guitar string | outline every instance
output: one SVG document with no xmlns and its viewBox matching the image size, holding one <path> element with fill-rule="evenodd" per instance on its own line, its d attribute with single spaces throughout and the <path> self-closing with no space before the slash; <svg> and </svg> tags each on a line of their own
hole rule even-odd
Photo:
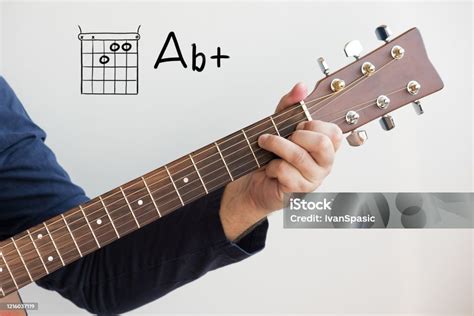
<svg viewBox="0 0 474 316">
<path fill-rule="evenodd" d="M 322 99 L 324 99 L 323 101 L 334 95 L 338 96 L 343 94 L 342 93 L 338 94 L 333 92 L 333 93 L 328 94 L 311 100 L 305 103 L 308 105 Z M 288 113 L 293 110 L 299 106 L 297 103 L 296 105 L 289 108 L 279 113 L 271 118 L 277 118 L 282 116 Z M 348 90 L 349 87 L 356 84 L 363 79 L 368 78 L 368 76 L 362 76 L 352 82 L 345 90 Z M 267 120 L 263 122 L 249 128 L 248 131 L 250 131 L 268 122 Z M 231 140 L 237 137 L 241 137 L 242 135 L 238 134 L 225 140 L 221 145 L 226 143 Z M 382 69 L 387 65 L 394 61 L 396 59 L 392 59 L 375 72 L 374 74 Z M 86 209 L 102 202 L 98 201 L 84 207 L 85 211 Z M 245 139 L 234 144 L 225 149 L 229 149 L 234 146 L 239 145 L 243 142 L 245 142 Z M 207 157 L 198 162 L 202 162 L 214 156 L 218 155 L 218 152 Z M 175 167 L 185 162 L 187 160 L 183 160 L 175 164 L 173 167 Z M 200 152 L 201 154 L 215 147 L 212 146 Z M 164 171 L 159 169 L 158 173 L 152 176 L 157 176 Z M 291 116 L 291 117 L 281 122 L 283 123 L 293 118 L 295 116 Z M 117 192 L 107 197 L 109 198 L 117 194 L 119 194 L 122 192 Z M 310 109 L 319 104 L 319 102 L 315 104 L 310 106 L 309 109 Z M 157 183 L 168 179 L 164 178 L 157 181 Z M 121 187 L 125 190 L 129 188 L 134 185 L 126 187 Z M 270 127 L 260 132 L 266 131 L 269 129 L 273 129 L 273 127 Z M 316 114 L 320 110 L 316 110 L 313 114 Z M 209 164 L 202 167 L 203 169 L 211 164 Z M 62 221 L 60 218 L 56 221 Z M 166 186 L 173 185 L 171 183 Z M 53 224 L 57 222 L 53 222 L 49 224 Z M 187 167 L 192 169 L 192 166 Z M 337 99 L 338 98 L 334 98 L 333 101 Z M 90 215 L 95 214 L 91 213 Z M 74 222 L 70 223 L 73 224 Z"/>
<path fill-rule="evenodd" d="M 282 122 L 282 123 L 287 121 L 297 116 L 302 114 L 300 113 L 297 114 L 289 118 Z M 165 179 L 162 179 L 150 185 L 153 185 Z M 144 191 L 144 188 L 142 188 L 142 189 L 135 192 L 136 193 L 143 191 Z M 268 129 L 272 129 L 274 128 L 270 127 L 264 130 L 262 131 L 267 131 Z M 264 123 L 259 123 L 261 124 L 252 127 L 251 129 L 252 129 Z M 214 171 L 213 172 L 213 173 L 223 168 L 224 167 L 222 167 L 218 169 Z M 159 190 L 165 188 L 163 187 L 155 191 L 153 191 L 153 193 Z M 172 200 L 165 204 L 168 204 L 175 200 Z M 241 158 L 247 158 L 248 154 L 245 156 Z M 170 193 L 164 196 L 166 196 L 170 194 L 173 194 L 173 192 Z M 310 107 L 312 108 L 317 105 L 314 105 Z M 205 167 L 210 165 L 214 163 L 212 163 L 205 166 Z M 88 214 L 91 215 L 92 215 L 97 212 L 93 212 L 95 213 Z M 260 147 L 259 149 L 258 147 L 256 151 L 259 151 Z M 237 161 L 233 161 L 229 163 L 233 163 Z M 192 181 L 192 182 L 196 182 L 199 180 L 194 180 L 196 181 Z M 374 101 L 367 101 L 372 103 Z M 289 126 L 282 128 L 284 129 L 288 127 Z M 356 106 L 354 107 L 360 106 L 360 104 Z M 242 143 L 244 141 L 242 141 L 238 143 Z M 117 203 L 119 201 L 117 201 L 113 203 Z M 71 224 L 75 223 L 73 222 L 69 223 Z M 204 159 L 199 162 L 206 160 Z M 170 183 L 168 186 L 173 184 Z M 322 98 L 318 98 L 320 99 L 324 98 L 323 96 Z M 242 147 L 239 151 L 243 149 Z M 54 221 L 53 223 L 49 223 L 51 224 L 55 223 Z M 191 168 L 191 166 L 187 167 L 190 168 Z M 362 78 L 366 78 L 365 76 Z M 132 187 L 133 185 L 129 186 Z M 191 190 L 194 191 L 195 189 Z M 91 204 L 89 207 L 92 206 Z M 62 236 L 58 237 L 61 238 Z M 234 143 L 233 147 L 235 145 Z M 212 156 L 207 157 L 208 158 Z M 59 218 L 58 221 L 60 221 Z M 309 103 L 308 101 L 307 104 Z M 287 113 L 289 112 L 288 110 Z M 134 201 L 135 202 L 138 200 Z M 120 209 L 123 207 L 119 208 Z M 83 227 L 78 227 L 81 228 Z M 34 231 L 35 232 L 38 230 Z M 12 253 L 14 252 L 13 250 Z M 363 104 L 365 104 L 364 102 Z M 293 110 L 292 108 L 291 110 Z M 337 118 L 336 120 L 338 120 Z M 238 160 L 240 160 L 239 158 Z M 182 179 L 181 177 L 180 179 Z M 128 188 L 127 186 L 126 188 Z"/>
<path fill-rule="evenodd" d="M 297 108 L 300 104 L 296 104 L 270 117 L 276 119 L 289 113 L 293 110 Z M 334 94 L 332 93 L 311 100 L 307 102 L 307 104 L 312 103 L 315 101 L 327 98 Z M 265 121 L 251 127 L 246 131 L 250 131 L 260 126 L 269 122 L 270 121 Z M 196 163 L 202 163 L 202 162 L 218 155 L 218 153 L 206 157 Z M 151 179 L 165 172 L 162 170 L 155 170 L 151 172 L 159 171 L 155 174 L 151 175 Z M 209 147 L 198 153 L 200 154 L 204 153 L 210 150 L 215 149 L 214 145 Z M 95 205 L 100 203 L 100 200 L 91 204 L 83 208 L 86 210 L 91 207 Z M 239 134 L 232 137 L 226 139 L 221 145 L 226 143 L 231 140 L 241 135 Z M 167 179 L 166 177 L 149 185 L 155 185 L 160 182 Z M 291 116 L 280 123 L 280 124 L 292 119 L 295 116 Z M 234 146 L 243 143 L 241 141 L 226 148 L 229 149 Z M 172 167 L 178 166 L 186 161 L 184 160 L 177 163 Z M 217 162 L 212 162 L 208 164 L 201 167 L 202 168 L 207 167 Z M 109 198 L 114 196 L 122 192 L 116 192 L 107 197 Z M 134 185 L 129 186 L 121 186 L 124 190 L 128 189 Z M 54 224 L 58 222 L 62 221 L 62 218 L 57 220 L 49 224 Z M 262 131 L 266 131 L 275 128 L 272 126 Z M 76 214 L 81 211 L 79 210 L 69 214 L 71 215 Z M 16 239 L 20 240 L 27 237 L 26 235 Z M 11 241 L 7 243 L 6 242 L 5 246 L 10 245 Z M 74 222 L 69 223 L 74 225 Z M 171 185 L 169 183 L 166 187 Z M 187 167 L 191 169 L 191 166 Z M 94 213 L 88 214 L 93 215 Z M 36 230 L 32 232 L 39 231 Z M 299 115 L 300 113 L 296 114 Z"/>
<path fill-rule="evenodd" d="M 310 101 L 306 102 L 306 106 L 318 100 L 324 99 L 323 101 L 334 95 L 338 96 L 328 103 L 331 103 L 339 97 L 352 89 L 367 78 L 372 77 L 379 71 L 380 71 L 385 67 L 389 65 L 397 59 L 393 59 L 383 65 L 370 76 L 362 76 L 355 80 L 350 84 L 340 93 L 334 93 L 328 94 L 318 98 L 313 99 Z M 233 147 L 241 144 L 246 142 L 245 138 L 244 140 L 237 142 L 230 146 L 225 149 L 228 150 Z M 298 107 L 300 105 L 296 105 L 287 111 L 283 113 L 279 113 L 275 118 L 277 118 L 282 115 L 288 113 L 292 110 Z M 242 137 L 239 132 L 238 134 L 227 139 L 221 145 L 237 137 Z M 259 126 L 263 124 L 268 123 L 268 121 L 265 121 L 254 126 L 248 129 L 248 132 Z M 201 163 L 206 160 L 212 157 L 219 155 L 219 152 L 206 157 L 200 161 Z M 91 204 L 84 208 L 91 207 L 96 204 L 100 204 L 100 200 Z M 274 126 L 270 126 L 259 133 L 265 132 L 270 129 L 274 129 Z M 175 164 L 173 167 L 175 167 L 183 163 L 188 160 L 184 160 Z M 289 120 L 295 117 L 297 115 L 294 115 L 280 123 L 284 123 Z M 322 101 L 317 103 L 310 106 L 309 109 L 311 109 L 321 103 Z M 155 183 L 156 184 L 162 181 L 168 180 L 166 176 Z M 212 146 L 199 153 L 201 154 L 213 148 L 215 148 Z M 314 115 L 327 105 L 327 104 L 321 108 L 312 113 Z M 161 170 L 153 176 L 157 176 L 161 173 L 165 172 Z M 215 161 L 202 167 L 203 168 L 215 163 Z M 117 192 L 107 197 L 109 198 L 116 194 L 118 194 L 121 192 Z M 193 166 L 188 166 L 187 168 L 193 169 Z M 133 185 L 123 188 L 127 189 Z M 171 183 L 166 186 L 173 185 Z M 300 113 L 296 114 L 300 116 Z M 178 179 L 181 180 L 182 178 Z"/>
<path fill-rule="evenodd" d="M 299 107 L 301 105 L 297 104 L 271 117 L 274 119 L 276 119 L 282 116 Z M 305 103 L 307 106 L 312 103 L 319 100 L 324 99 L 323 101 L 334 95 L 338 95 L 335 92 L 313 99 Z M 260 126 L 269 122 L 270 121 L 266 121 L 250 127 L 247 131 L 250 131 Z M 367 76 L 362 76 L 357 79 L 347 86 L 346 91 L 351 85 L 355 84 L 362 79 L 367 78 Z M 226 139 L 221 145 L 226 143 L 231 140 L 237 137 L 243 136 L 238 133 L 236 135 Z M 226 148 L 227 150 L 246 141 L 245 139 L 241 141 L 237 142 Z M 220 154 L 217 153 L 206 157 L 198 162 L 202 162 Z M 101 203 L 99 200 L 83 208 L 87 211 L 87 208 Z M 160 173 L 164 173 L 164 170 L 156 170 L 158 172 L 150 177 L 154 177 L 160 175 Z M 198 153 L 201 154 L 215 148 L 212 146 Z M 184 160 L 174 164 L 173 167 L 175 167 L 183 163 L 188 160 Z M 270 129 L 270 130 L 274 128 L 272 125 L 271 127 L 267 128 L 259 132 L 261 133 Z M 108 198 L 121 193 L 120 191 L 115 193 L 111 194 Z M 287 119 L 281 122 L 282 123 L 292 119 L 295 116 L 292 116 Z M 168 179 L 165 177 L 157 181 L 157 183 L 163 181 Z M 321 103 L 319 102 L 315 104 L 310 106 L 309 109 Z M 200 168 L 204 168 L 216 162 L 213 162 Z M 125 190 L 129 188 L 134 185 L 126 187 L 121 187 Z M 186 168 L 192 168 L 192 165 Z M 171 183 L 166 186 L 172 185 Z M 391 61 L 386 64 L 388 64 L 393 61 Z M 319 111 L 317 111 L 312 114 L 314 114 Z M 300 113 L 296 114 L 300 116 Z M 62 221 L 59 218 L 58 221 Z M 54 222 L 50 224 L 54 224 Z"/>
<path fill-rule="evenodd" d="M 342 95 L 342 93 L 336 94 L 332 93 L 306 102 L 306 105 L 310 104 L 318 100 L 325 99 L 334 95 L 338 96 Z M 283 111 L 277 114 L 274 118 L 277 118 L 288 113 L 298 107 L 298 104 L 288 109 L 285 111 Z M 352 85 L 356 85 L 357 83 L 361 81 L 361 79 L 369 78 L 369 76 L 362 76 L 356 80 L 351 83 L 348 87 Z M 265 121 L 249 128 L 249 131 L 265 123 L 267 123 L 267 121 Z M 296 116 L 301 115 L 301 113 L 297 113 L 299 114 L 294 115 L 287 119 L 281 122 L 282 123 L 286 122 L 286 121 L 290 120 Z M 395 60 L 391 60 L 391 61 L 382 66 L 378 71 L 379 71 L 389 64 Z M 198 162 L 201 162 L 217 154 L 213 154 Z M 223 144 L 231 139 L 242 135 L 236 135 L 231 138 L 227 139 Z M 262 132 L 275 128 L 272 126 L 268 128 L 260 132 Z M 150 185 L 154 185 L 166 179 L 160 179 L 160 180 Z M 241 143 L 245 141 L 245 140 L 234 144 L 228 148 L 227 149 L 231 147 Z M 320 103 L 318 103 L 308 107 L 311 109 L 317 105 Z M 320 111 L 322 109 L 319 109 L 312 113 L 313 114 L 314 114 Z M 203 168 L 215 163 L 216 162 L 213 162 L 203 167 Z M 99 203 L 97 202 L 94 203 L 88 206 L 89 208 L 93 205 Z M 183 161 L 179 162 L 178 162 L 175 166 L 179 164 L 185 162 Z M 128 187 L 123 187 L 126 189 L 135 185 L 134 183 L 133 185 L 132 185 Z M 142 188 L 142 189 L 135 192 L 136 193 L 144 190 L 144 188 Z M 58 221 L 49 224 L 53 224 L 62 220 L 58 219 Z M 222 167 L 212 172 L 214 172 L 223 168 L 224 167 Z M 245 156 L 241 158 L 245 158 L 249 155 L 248 154 Z M 97 212 L 94 212 L 88 215 L 92 215 Z M 191 182 L 196 182 L 197 180 L 190 182 L 189 184 L 193 183 Z M 329 102 L 333 102 L 337 97 L 331 101 Z M 173 192 L 170 193 L 164 196 L 166 196 L 173 193 Z M 205 149 L 208 150 L 214 147 L 209 147 L 211 148 Z M 237 161 L 233 161 L 229 163 L 233 163 Z M 282 128 L 284 129 L 288 127 L 290 127 L 289 126 Z M 192 166 L 187 167 L 192 169 Z M 166 186 L 172 185 L 172 183 L 171 182 L 170 184 Z M 257 148 L 257 150 L 255 151 L 257 151 L 261 148 Z M 172 200 L 169 202 L 165 204 L 169 204 Z M 113 203 L 117 203 L 120 201 L 117 201 Z M 73 225 L 74 222 L 69 223 Z M 370 76 L 371 78 L 375 73 Z M 343 92 L 348 90 L 347 88 Z M 165 187 L 163 187 L 159 189 L 163 189 Z M 242 147 L 239 151 L 243 149 Z M 119 194 L 117 193 L 119 192 L 115 193 L 113 194 Z M 373 101 L 369 101 L 367 102 L 371 102 Z M 257 143 L 256 141 L 254 144 Z M 108 197 L 112 197 L 112 194 L 111 196 Z M 182 179 L 181 177 L 180 180 Z M 83 227 L 78 227 L 81 228 Z M 38 230 L 34 231 L 35 232 Z M 25 237 L 27 236 L 22 236 Z"/>
<path fill-rule="evenodd" d="M 350 84 L 340 93 L 331 93 L 318 98 L 313 99 L 305 103 L 307 106 L 312 103 L 319 100 L 324 99 L 323 101 L 334 95 L 338 96 L 321 108 L 312 113 L 313 115 L 317 113 L 325 107 L 330 103 L 334 101 L 340 96 L 346 93 L 352 89 L 367 78 L 369 77 L 364 75 L 355 80 Z M 383 65 L 370 76 L 371 78 L 378 72 L 396 60 L 397 59 L 393 59 Z M 300 106 L 297 104 L 284 113 L 279 113 L 273 118 L 277 118 L 284 114 L 288 113 L 292 110 Z M 237 142 L 226 148 L 228 150 L 233 147 L 241 144 L 246 142 L 245 138 L 244 140 Z M 225 140 L 221 145 L 237 137 L 243 136 L 237 132 L 237 135 L 231 137 Z M 250 131 L 268 122 L 269 121 L 265 121 L 254 126 L 247 130 Z M 207 157 L 198 162 L 202 162 L 212 157 L 218 156 L 219 154 L 218 152 Z M 275 129 L 271 126 L 259 132 L 261 133 L 268 130 Z M 199 153 L 201 154 L 209 150 L 215 148 L 212 146 Z M 322 101 L 317 103 L 310 106 L 309 109 L 311 109 L 321 103 Z M 184 160 L 175 164 L 173 167 L 175 167 L 188 160 Z M 291 119 L 297 115 L 295 115 L 281 122 L 281 124 Z M 216 162 L 213 162 L 205 166 L 201 168 L 204 168 Z M 162 172 L 166 172 L 164 170 L 160 170 L 156 176 Z M 167 180 L 166 177 L 158 181 Z M 187 168 L 193 168 L 191 165 Z M 93 202 L 89 207 L 95 204 Z M 120 194 L 118 192 L 113 194 Z M 300 113 L 296 114 L 299 115 Z M 182 178 L 178 179 L 181 180 Z"/>
<path fill-rule="evenodd" d="M 61 255 L 58 251 L 57 253 L 63 257 L 65 257 L 72 252 L 76 253 L 78 250 L 70 243 L 64 245 L 64 247 L 68 248 L 71 250 L 64 252 Z M 140 215 L 137 215 L 137 218 L 145 217 L 151 214 L 153 215 L 155 214 L 154 210 L 150 210 Z M 115 226 L 118 228 L 117 229 L 125 226 L 131 223 L 134 223 L 134 220 L 130 220 Z M 145 220 L 142 224 L 142 225 L 146 225 L 156 220 L 156 219 L 152 217 L 148 219 L 145 218 Z M 123 235 L 129 234 L 128 233 L 136 230 L 135 226 L 128 230 L 124 230 L 126 231 L 122 232 Z M 108 234 L 110 232 L 107 232 L 103 234 L 97 234 L 96 238 L 100 239 L 104 236 Z M 108 240 L 102 243 L 105 245 L 116 240 L 115 236 L 114 238 Z M 219 184 L 211 188 L 211 191 L 222 186 L 223 184 L 219 182 Z M 89 235 L 88 233 L 87 235 L 83 235 L 75 239 L 77 239 L 78 240 Z M 250 161 L 244 164 L 245 166 L 253 161 Z M 43 269 L 42 265 L 38 266 L 35 266 L 35 268 L 42 267 Z M 242 175 L 247 173 L 247 171 L 243 171 Z M 174 207 L 179 208 L 180 206 L 179 204 Z M 217 178 L 219 178 L 225 175 L 226 174 L 224 174 Z M 240 177 L 241 174 L 240 174 L 235 177 Z M 145 205 L 150 205 L 153 203 L 149 203 Z M 172 200 L 177 202 L 177 199 Z M 225 179 L 224 184 L 227 182 Z M 127 215 L 123 215 L 122 217 L 126 216 Z M 369 101 L 372 103 L 374 101 Z M 368 102 L 364 103 L 365 104 Z M 302 122 L 304 121 L 303 119 Z M 70 246 L 72 247 L 67 247 Z"/>
<path fill-rule="evenodd" d="M 237 162 L 244 159 L 250 158 L 250 160 L 241 166 L 244 166 L 250 163 L 255 165 L 255 161 L 251 153 L 247 154 L 242 156 L 238 159 L 234 160 L 228 163 L 231 164 Z M 362 106 L 367 105 L 364 107 L 357 110 L 361 111 L 370 106 L 374 105 L 375 101 L 371 100 L 357 105 L 352 107 L 351 109 Z M 187 192 L 190 193 L 198 189 L 204 189 L 198 177 L 182 187 L 196 183 L 201 184 L 195 188 Z M 258 158 L 262 158 L 264 155 L 270 153 L 260 148 L 256 149 L 254 154 L 258 155 Z M 216 172 L 225 169 L 225 167 L 221 167 L 214 170 L 207 175 L 211 175 Z M 386 95 L 392 95 L 400 91 L 405 90 L 405 87 L 400 89 L 396 90 L 389 93 Z M 171 192 L 160 197 L 162 198 L 176 193 L 175 191 L 171 191 Z M 132 204 L 142 199 L 140 196 L 139 198 L 129 202 Z M 146 187 L 136 191 L 133 193 L 138 193 L 142 191 L 146 191 Z M 215 179 L 219 178 L 223 176 L 228 177 L 228 173 L 224 173 Z M 165 204 L 180 200 L 176 198 L 169 201 Z M 346 116 L 342 116 L 333 120 L 332 122 L 336 121 L 345 117 Z M 247 149 L 244 147 L 233 153 L 235 154 L 242 150 Z M 185 178 L 186 177 L 180 177 L 182 178 L 177 178 L 176 182 Z M 157 190 L 151 192 L 154 193 L 163 188 L 164 187 Z M 143 207 L 151 204 L 146 204 L 139 207 Z M 258 154 L 263 153 L 263 156 Z M 302 120 L 301 123 L 306 120 Z M 291 132 L 288 136 L 292 134 Z M 191 166 L 189 168 L 193 169 Z M 195 171 L 191 173 L 196 173 Z M 95 213 L 91 213 L 90 215 Z"/>
<path fill-rule="evenodd" d="M 358 107 L 365 104 L 370 103 L 369 105 L 361 109 L 362 110 L 368 107 L 373 105 L 374 101 L 372 100 L 357 105 L 350 108 Z M 153 213 L 156 211 L 150 210 L 138 216 L 139 217 L 141 217 L 149 215 L 149 213 Z M 133 220 L 121 224 L 116 227 L 120 227 L 119 228 L 131 223 Z M 211 188 L 211 190 L 213 190 L 223 185 L 220 182 L 218 185 Z M 254 160 L 250 160 L 244 164 L 244 166 L 250 163 L 254 164 Z M 402 88 L 398 90 L 390 93 L 388 94 L 392 94 L 394 93 L 405 89 L 406 88 Z M 143 208 L 152 204 L 153 203 L 148 203 L 142 206 L 140 207 Z M 126 214 L 114 220 L 119 220 L 119 219 L 129 215 L 131 214 Z M 76 239 L 80 239 L 85 236 L 89 235 L 89 233 L 86 235 L 82 235 L 76 238 Z M 167 204 L 179 200 L 175 198 L 175 199 L 169 201 Z M 269 152 L 267 152 L 259 149 L 258 149 L 261 153 L 262 151 L 264 155 Z M 344 118 L 344 116 L 341 117 L 331 121 L 332 122 L 336 121 L 342 118 Z M 64 234 L 56 239 L 60 239 L 63 237 L 67 235 L 68 234 Z M 76 231 L 78 229 L 83 228 L 87 225 L 84 225 L 74 230 Z M 199 193 L 198 195 L 191 198 L 191 200 L 196 199 L 194 198 L 199 197 Z M 217 179 L 223 176 L 227 176 L 225 173 L 220 176 L 215 179 Z M 68 245 L 73 246 L 73 244 L 69 243 L 64 245 L 67 247 Z M 233 163 L 237 161 L 242 159 L 243 158 L 239 159 L 238 159 L 231 162 L 229 163 Z M 200 188 L 200 186 L 196 188 L 190 191 L 190 192 L 194 191 L 199 188 Z M 63 256 L 69 253 L 70 251 L 69 251 L 62 254 Z M 144 191 L 144 189 L 142 189 L 135 192 L 136 193 L 142 191 Z M 71 251 L 74 251 L 77 249 L 73 247 Z M 26 253 L 22 255 L 25 256 L 29 254 L 30 253 Z M 297 123 L 302 122 L 306 120 L 304 119 L 300 121 Z M 130 231 L 126 231 L 123 235 L 128 233 Z M 104 234 L 100 235 L 98 236 L 100 237 L 106 235 Z M 136 199 L 132 203 L 137 201 L 140 199 Z M 180 208 L 180 204 L 175 207 Z M 16 251 L 13 251 L 8 254 L 14 253 Z M 222 167 L 216 170 L 222 169 L 225 167 Z M 248 172 L 244 171 L 242 175 Z M 191 182 L 196 182 L 199 180 L 195 180 Z M 241 177 L 240 173 L 237 177 Z M 291 132 L 289 135 L 285 136 L 286 137 L 292 134 Z M 156 190 L 151 193 L 153 193 L 159 190 Z M 136 228 L 135 227 L 131 230 L 135 230 Z M 124 207 L 125 207 L 125 205 L 120 208 L 120 209 Z M 290 126 L 288 126 L 283 128 L 283 129 L 288 127 Z M 248 157 L 249 155 L 250 154 L 245 155 Z M 151 195 L 150 198 L 154 198 Z M 94 213 L 92 213 L 88 215 L 92 215 Z M 107 241 L 106 243 L 107 243 L 111 241 Z M 30 251 L 31 253 L 35 251 Z M 112 241 L 114 240 L 116 239 L 112 239 Z M 301 113 L 297 114 L 300 115 Z M 226 181 L 223 182 L 226 183 Z M 51 236 L 50 237 L 52 240 Z M 13 260 L 12 263 L 14 262 Z"/>
<path fill-rule="evenodd" d="M 132 231 L 136 230 L 136 228 L 134 227 L 121 233 L 125 235 Z M 150 210 L 152 211 L 147 211 L 147 212 L 138 216 L 139 217 L 148 216 L 150 212 L 154 214 L 154 211 Z M 76 251 L 77 250 L 73 247 L 72 246 L 71 250 L 61 254 L 63 255 L 61 256 L 65 256 L 68 254 L 72 251 Z M 142 225 L 146 225 L 154 221 L 156 219 L 152 218 L 151 217 L 151 221 L 146 220 L 146 221 L 142 223 Z M 124 226 L 134 221 L 129 221 L 117 226 L 119 228 Z M 218 184 L 217 186 L 211 188 L 211 190 L 215 190 L 214 189 L 222 186 L 222 184 Z M 105 242 L 105 244 L 107 244 L 117 239 L 113 238 L 112 239 Z M 244 173 L 238 175 L 237 177 L 239 177 L 247 173 L 247 171 L 242 172 Z M 105 234 L 99 235 L 99 238 L 107 234 L 106 232 Z M 180 208 L 180 205 L 177 205 L 176 208 Z M 251 162 L 251 161 L 244 164 L 246 165 Z M 79 239 L 85 236 L 85 235 L 82 236 L 77 239 Z M 70 247 L 71 246 L 73 245 L 69 243 Z M 59 253 L 58 251 L 58 255 L 62 255 Z M 35 268 L 39 268 L 36 265 Z M 404 90 L 403 88 L 399 90 Z M 224 185 L 225 183 L 227 181 L 224 181 Z M 43 268 L 41 265 L 39 267 Z M 27 269 L 26 264 L 25 267 Z M 368 105 L 371 106 L 372 104 Z M 194 196 L 193 199 L 195 198 Z"/>
</svg>

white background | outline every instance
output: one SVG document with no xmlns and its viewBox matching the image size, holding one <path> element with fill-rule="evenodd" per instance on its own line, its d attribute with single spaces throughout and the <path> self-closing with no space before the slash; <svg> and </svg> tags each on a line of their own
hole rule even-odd
<svg viewBox="0 0 474 316">
<path fill-rule="evenodd" d="M 376 121 L 368 125 L 369 141 L 360 148 L 341 148 L 334 171 L 320 189 L 326 191 L 473 191 L 472 4 L 447 1 L 426 3 L 332 2 L 189 3 L 94 3 L 0 2 L 0 71 L 16 91 L 31 116 L 49 135 L 47 142 L 76 183 L 84 187 L 90 197 L 99 194 L 270 114 L 281 96 L 296 82 L 303 81 L 312 89 L 321 75 L 315 60 L 323 54 L 333 70 L 351 62 L 342 54 L 344 42 L 356 38 L 362 41 L 367 52 L 381 44 L 375 39 L 374 27 L 386 23 L 398 34 L 415 25 L 420 28 L 430 57 L 445 82 L 446 89 L 424 100 L 425 116 L 417 117 L 409 106 L 394 114 L 398 127 L 389 133 L 382 131 Z M 473 308 L 473 230 L 283 230 L 281 213 L 271 216 L 266 250 L 241 263 L 210 273 L 201 279 L 133 312 L 132 314 L 238 312 L 269 313 L 437 313 L 471 315 Z M 104 31 L 134 31 L 141 23 L 140 58 L 140 93 L 136 96 L 80 96 L 80 43 L 77 37 L 79 23 L 85 32 Z M 153 65 L 169 31 L 175 31 L 186 61 L 191 65 L 191 43 L 210 56 L 218 45 L 232 58 L 224 61 L 219 70 L 211 60 L 202 74 L 184 69 L 177 63 L 165 64 L 154 70 Z M 21 291 L 25 302 L 38 301 L 41 309 L 30 314 L 84 313 L 55 293 L 30 285 Z"/>
</svg>

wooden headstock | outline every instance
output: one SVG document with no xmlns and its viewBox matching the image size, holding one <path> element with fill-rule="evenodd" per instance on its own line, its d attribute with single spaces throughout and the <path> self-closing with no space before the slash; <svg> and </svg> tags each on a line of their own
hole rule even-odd
<svg viewBox="0 0 474 316">
<path fill-rule="evenodd" d="M 377 118 L 383 117 L 390 130 L 390 118 L 387 114 L 405 105 L 418 100 L 443 88 L 443 82 L 428 58 L 420 32 L 417 28 L 413 28 L 380 47 L 341 69 L 327 76 L 318 82 L 313 92 L 304 101 L 312 118 L 336 123 L 345 132 L 349 132 Z"/>
</svg>

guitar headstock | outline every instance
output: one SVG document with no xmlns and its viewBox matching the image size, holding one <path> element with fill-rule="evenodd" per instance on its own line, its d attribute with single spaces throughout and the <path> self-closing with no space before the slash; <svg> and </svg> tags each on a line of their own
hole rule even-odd
<svg viewBox="0 0 474 316">
<path fill-rule="evenodd" d="M 395 126 L 389 113 L 405 105 L 413 103 L 418 114 L 424 113 L 418 100 L 443 88 L 443 82 L 428 58 L 420 32 L 415 27 L 388 42 L 389 32 L 386 26 L 380 26 L 376 31 L 378 37 L 387 43 L 364 56 L 359 57 L 361 46 L 359 42 L 355 41 L 349 42 L 345 48 L 346 55 L 355 57 L 356 61 L 331 74 L 323 58 L 319 59 L 320 65 L 326 76 L 318 82 L 314 90 L 304 101 L 309 112 L 313 118 L 336 123 L 344 133 L 353 131 L 348 137 L 349 144 L 356 146 L 361 145 L 368 136 L 364 131 L 354 131 L 359 127 L 375 119 L 381 118 L 382 126 L 388 131 Z"/>
</svg>

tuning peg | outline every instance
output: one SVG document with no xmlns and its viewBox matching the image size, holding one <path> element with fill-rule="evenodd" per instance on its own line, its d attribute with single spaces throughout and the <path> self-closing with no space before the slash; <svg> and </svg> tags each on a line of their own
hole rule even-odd
<svg viewBox="0 0 474 316">
<path fill-rule="evenodd" d="M 384 115 L 380 120 L 381 125 L 384 130 L 388 131 L 393 129 L 394 127 L 395 129 L 395 124 L 392 116 L 390 115 Z"/>
<path fill-rule="evenodd" d="M 378 27 L 375 29 L 376 37 L 380 40 L 387 42 L 389 41 L 388 39 L 391 35 L 392 33 L 390 29 L 389 29 L 387 25 L 382 25 Z"/>
<path fill-rule="evenodd" d="M 418 100 L 417 100 L 412 103 L 413 105 L 413 107 L 417 115 L 421 115 L 424 114 L 424 110 L 423 109 L 420 101 Z"/>
<path fill-rule="evenodd" d="M 363 49 L 362 45 L 359 40 L 354 40 L 345 44 L 344 49 L 344 51 L 347 57 L 353 57 L 358 60 Z"/>
<path fill-rule="evenodd" d="M 330 71 L 329 67 L 327 63 L 323 57 L 319 57 L 321 58 L 318 58 L 318 63 L 320 68 L 324 75 L 328 76 Z"/>
<path fill-rule="evenodd" d="M 368 138 L 368 136 L 365 130 L 361 130 L 359 131 L 352 131 L 350 135 L 346 137 L 347 140 L 349 144 L 350 145 L 354 147 L 360 146 L 361 145 L 365 143 L 365 142 Z"/>
</svg>

